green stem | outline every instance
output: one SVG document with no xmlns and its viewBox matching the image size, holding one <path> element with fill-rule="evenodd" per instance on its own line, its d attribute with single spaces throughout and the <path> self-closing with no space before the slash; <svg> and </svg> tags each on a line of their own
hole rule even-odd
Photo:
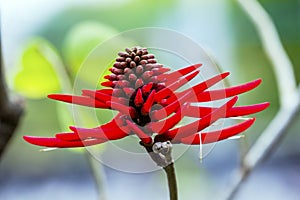
<svg viewBox="0 0 300 200">
<path fill-rule="evenodd" d="M 169 191 L 170 200 L 178 200 L 177 183 L 176 179 L 176 175 L 175 170 L 174 163 L 172 163 L 167 166 L 163 168 L 167 175 L 167 176 Z"/>
</svg>

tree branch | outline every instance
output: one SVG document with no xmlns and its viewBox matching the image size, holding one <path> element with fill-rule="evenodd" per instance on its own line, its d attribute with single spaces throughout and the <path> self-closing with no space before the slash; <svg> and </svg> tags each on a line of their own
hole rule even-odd
<svg viewBox="0 0 300 200">
<path fill-rule="evenodd" d="M 1 26 L 0 27 L 0 60 L 1 58 L 0 67 L 0 158 L 4 151 L 17 126 L 21 115 L 22 115 L 23 109 L 23 102 L 22 104 L 20 99 L 19 102 L 14 102 L 10 100 L 7 90 L 8 90 L 5 81 L 3 65 L 2 51 L 2 47 Z"/>
<path fill-rule="evenodd" d="M 228 190 L 223 199 L 233 199 L 241 187 L 244 181 L 258 165 L 269 158 L 275 148 L 277 148 L 284 137 L 287 133 L 287 129 L 294 123 L 296 116 L 300 114 L 300 85 L 297 91 L 296 82 L 293 70 L 293 67 L 283 47 L 276 29 L 269 15 L 259 3 L 257 0 L 238 0 L 241 6 L 248 15 L 256 27 L 262 42 L 264 50 L 272 64 L 278 86 L 280 103 L 280 109 L 274 118 L 258 139 L 245 156 L 240 167 L 234 175 L 231 186 Z"/>
<path fill-rule="evenodd" d="M 221 199 L 225 199 L 229 200 L 234 198 L 244 182 L 255 168 L 264 161 L 268 159 L 272 153 L 279 145 L 282 140 L 287 133 L 288 128 L 294 123 L 296 118 L 300 113 L 300 101 L 296 102 L 298 103 L 292 105 L 289 109 L 281 109 L 262 134 L 256 142 L 248 152 L 242 161 L 241 167 L 237 170 L 232 179 L 232 182 L 227 191 L 225 195 L 226 196 Z M 300 98 L 300 87 L 298 94 Z"/>
<path fill-rule="evenodd" d="M 252 21 L 258 33 L 262 43 L 263 49 L 268 57 L 276 77 L 276 82 L 278 87 L 279 93 L 279 98 L 281 107 L 288 107 L 296 102 L 298 97 L 295 92 L 297 87 L 292 64 L 281 42 L 279 35 L 273 22 L 271 18 L 257 0 L 238 0 L 241 7 L 248 16 Z"/>
</svg>

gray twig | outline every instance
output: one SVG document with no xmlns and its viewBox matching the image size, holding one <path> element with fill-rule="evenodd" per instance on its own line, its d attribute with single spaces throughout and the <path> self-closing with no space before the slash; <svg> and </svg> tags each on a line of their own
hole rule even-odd
<svg viewBox="0 0 300 200">
<path fill-rule="evenodd" d="M 294 121 L 296 117 L 300 112 L 300 85 L 297 91 L 295 78 L 292 65 L 282 45 L 276 29 L 269 15 L 259 3 L 257 0 L 238 0 L 239 4 L 243 8 L 256 27 L 262 42 L 264 50 L 272 64 L 278 86 L 280 101 L 280 109 L 274 118 L 245 156 L 240 167 L 234 175 L 231 187 L 229 187 L 225 196 L 224 199 L 233 199 L 241 187 L 244 181 L 258 165 L 269 158 L 275 148 L 277 148 L 279 144 L 287 133 L 287 130 Z"/>
<path fill-rule="evenodd" d="M 227 192 L 223 198 L 228 200 L 233 199 L 241 187 L 243 183 L 254 169 L 256 167 L 262 162 L 269 158 L 275 148 L 277 148 L 280 143 L 284 137 L 287 133 L 287 130 L 291 124 L 293 124 L 296 118 L 300 113 L 300 102 L 296 102 L 298 103 L 292 105 L 289 109 L 281 109 L 262 134 L 245 156 L 240 167 L 233 176 L 232 183 L 228 188 Z M 300 88 L 298 94 L 300 98 Z"/>
<path fill-rule="evenodd" d="M 295 103 L 299 99 L 295 92 L 297 87 L 292 64 L 282 44 L 279 36 L 275 26 L 271 18 L 257 0 L 238 0 L 239 4 L 244 11 L 252 21 L 255 26 L 261 40 L 263 48 L 271 63 L 273 68 L 274 73 L 276 77 L 276 82 L 278 87 L 280 103 L 281 107 L 288 107 Z"/>
</svg>

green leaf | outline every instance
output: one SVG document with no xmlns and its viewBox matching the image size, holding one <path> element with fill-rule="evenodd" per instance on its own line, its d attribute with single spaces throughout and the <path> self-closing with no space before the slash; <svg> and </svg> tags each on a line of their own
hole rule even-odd
<svg viewBox="0 0 300 200">
<path fill-rule="evenodd" d="M 98 22 L 90 21 L 86 21 L 78 24 L 73 27 L 68 33 L 65 40 L 63 48 L 63 54 L 67 63 L 69 68 L 73 74 L 76 74 L 80 67 L 82 63 L 88 55 L 92 49 L 96 47 L 100 43 L 111 37 L 117 33 L 117 31 L 111 27 L 105 25 Z"/>
<path fill-rule="evenodd" d="M 50 50 L 57 54 L 55 49 L 50 43 L 43 39 L 35 39 L 30 42 L 23 52 L 21 59 L 21 69 L 16 75 L 14 82 L 14 88 L 23 95 L 28 98 L 42 98 L 46 97 L 50 93 L 54 93 L 60 90 L 60 86 L 57 74 L 53 65 L 47 56 L 45 52 L 48 52 Z"/>
<path fill-rule="evenodd" d="M 93 86 L 97 86 L 99 82 L 99 78 L 103 77 L 104 73 L 111 73 L 107 71 L 110 66 L 113 62 L 116 57 L 118 52 L 122 50 L 128 46 L 133 46 L 134 42 L 123 37 L 119 35 L 117 35 L 117 31 L 111 27 L 94 21 L 86 21 L 78 24 L 73 27 L 69 32 L 66 37 L 63 48 L 63 54 L 67 64 L 67 66 L 72 75 L 72 78 L 78 78 L 88 84 Z"/>
</svg>

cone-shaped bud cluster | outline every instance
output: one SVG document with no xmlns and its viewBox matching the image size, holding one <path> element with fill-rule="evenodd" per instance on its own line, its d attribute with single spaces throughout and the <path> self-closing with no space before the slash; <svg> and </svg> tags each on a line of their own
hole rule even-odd
<svg viewBox="0 0 300 200">
<path fill-rule="evenodd" d="M 147 48 L 134 47 L 132 48 L 126 48 L 124 52 L 119 52 L 115 62 L 110 70 L 113 73 L 104 77 L 109 81 L 101 83 L 103 86 L 114 87 L 113 96 L 118 97 L 123 97 L 129 99 L 128 105 L 134 108 L 135 114 L 130 116 L 134 122 L 141 126 L 145 125 L 151 121 L 149 114 L 154 99 L 148 99 L 149 95 L 154 91 L 157 92 L 162 89 L 163 89 L 165 84 L 163 80 L 159 81 L 157 77 L 158 76 L 170 70 L 169 68 L 164 68 L 162 64 L 157 63 L 154 54 L 149 54 Z M 152 101 L 151 103 L 148 101 Z"/>
</svg>

